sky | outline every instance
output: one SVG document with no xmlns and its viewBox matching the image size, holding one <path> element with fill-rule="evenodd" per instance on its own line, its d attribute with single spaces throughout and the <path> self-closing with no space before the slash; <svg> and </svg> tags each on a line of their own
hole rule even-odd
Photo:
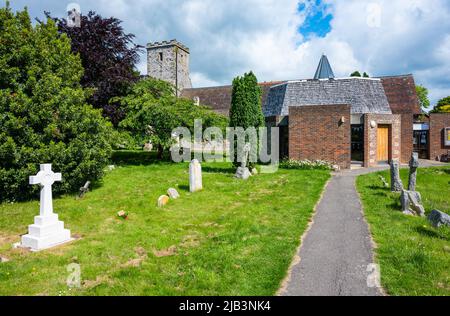
<svg viewBox="0 0 450 316">
<path fill-rule="evenodd" d="M 126 32 L 136 34 L 136 44 L 145 45 L 149 42 L 176 39 L 190 48 L 191 60 L 191 77 L 194 87 L 230 84 L 234 77 L 252 69 L 260 81 L 292 80 L 312 78 L 322 54 L 327 54 L 336 77 L 347 77 L 355 70 L 368 72 L 371 76 L 414 74 L 416 83 L 426 86 L 430 91 L 430 98 L 433 104 L 443 97 L 450 95 L 450 1 L 446 0 L 96 0 L 65 1 L 61 0 L 11 0 L 11 7 L 16 10 L 27 6 L 31 16 L 42 18 L 47 10 L 54 16 L 64 17 L 70 4 L 76 2 L 84 13 L 92 10 L 105 17 L 113 16 L 122 20 Z M 137 68 L 146 75 L 146 60 L 144 51 Z"/>
</svg>

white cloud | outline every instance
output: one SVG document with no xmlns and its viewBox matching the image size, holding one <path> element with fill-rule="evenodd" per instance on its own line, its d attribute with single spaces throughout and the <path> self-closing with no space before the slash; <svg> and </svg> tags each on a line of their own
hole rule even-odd
<svg viewBox="0 0 450 316">
<path fill-rule="evenodd" d="M 324 38 L 312 37 L 306 40 L 299 34 L 298 29 L 305 19 L 304 13 L 298 13 L 299 2 L 307 2 L 306 10 L 311 10 L 308 0 L 228 0 L 224 1 L 212 0 L 101 0 L 94 2 L 86 0 L 78 0 L 84 13 L 92 9 L 104 16 L 114 16 L 124 20 L 125 31 L 137 34 L 136 42 L 144 46 L 147 42 L 176 38 L 191 48 L 191 64 L 192 80 L 195 86 L 229 84 L 235 76 L 252 69 L 261 81 L 307 78 L 312 77 L 321 54 L 326 52 L 337 76 L 345 76 L 357 69 L 376 75 L 414 74 L 417 82 L 430 88 L 433 101 L 450 93 L 450 2 L 446 0 L 322 0 L 327 6 L 322 8 L 333 15 L 332 30 Z M 29 5 L 32 16 L 41 15 L 41 11 L 64 12 L 66 4 L 56 0 L 38 1 L 16 0 L 13 6 Z M 139 65 L 139 70 L 145 71 L 145 57 Z"/>
</svg>

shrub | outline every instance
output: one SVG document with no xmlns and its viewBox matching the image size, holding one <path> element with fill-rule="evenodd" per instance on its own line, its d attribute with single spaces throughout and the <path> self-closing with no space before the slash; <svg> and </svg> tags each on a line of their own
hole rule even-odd
<svg viewBox="0 0 450 316">
<path fill-rule="evenodd" d="M 294 160 L 288 159 L 290 160 L 285 160 L 280 163 L 280 168 L 285 169 L 290 169 L 309 170 L 313 170 L 311 169 L 320 170 L 332 170 L 333 166 L 329 163 L 325 161 L 317 160 L 316 161 L 304 160 L 300 161 Z"/>
<path fill-rule="evenodd" d="M 53 163 L 53 170 L 63 173 L 63 181 L 54 184 L 54 193 L 65 193 L 78 188 L 87 180 L 95 181 L 101 177 L 110 157 L 111 149 L 110 143 L 111 127 L 103 118 L 99 110 L 95 110 L 85 102 L 87 94 L 80 85 L 80 79 L 83 73 L 80 58 L 71 52 L 70 40 L 64 35 L 59 35 L 55 23 L 50 19 L 45 23 L 40 23 L 33 27 L 26 10 L 13 14 L 8 4 L 5 8 L 0 9 L 0 100 L 0 201 L 27 199 L 37 194 L 39 187 L 28 185 L 28 177 L 39 172 L 39 163 Z"/>
<path fill-rule="evenodd" d="M 154 146 L 158 151 L 158 157 L 162 159 L 164 151 L 168 151 L 174 142 L 172 135 L 173 130 L 179 127 L 185 127 L 194 133 L 194 119 L 202 119 L 204 128 L 215 126 L 224 130 L 228 122 L 226 117 L 217 114 L 208 108 L 201 106 L 196 106 L 192 100 L 184 99 L 178 99 L 175 95 L 174 87 L 163 81 L 150 78 L 140 81 L 133 86 L 130 94 L 125 97 L 117 98 L 113 101 L 118 101 L 124 107 L 126 114 L 125 119 L 120 123 L 120 127 L 131 133 L 135 138 L 137 143 L 144 143 L 150 140 Z"/>
</svg>

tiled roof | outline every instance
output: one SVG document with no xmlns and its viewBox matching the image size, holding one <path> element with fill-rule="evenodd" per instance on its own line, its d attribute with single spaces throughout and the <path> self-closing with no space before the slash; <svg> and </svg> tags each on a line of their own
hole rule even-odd
<svg viewBox="0 0 450 316">
<path fill-rule="evenodd" d="M 217 86 L 219 87 L 196 88 L 188 89 L 184 89 L 181 94 L 181 97 L 191 99 L 198 97 L 200 101 L 200 104 L 211 107 L 215 112 L 228 116 L 230 110 L 231 104 L 232 86 Z M 266 100 L 269 91 L 271 86 L 282 83 L 282 81 L 278 81 L 276 82 L 263 82 L 259 84 L 262 89 L 262 104 L 264 104 Z"/>
<path fill-rule="evenodd" d="M 275 86 L 271 88 L 266 102 L 263 107 L 265 116 L 285 116 L 289 115 L 289 107 L 294 106 L 342 104 L 350 105 L 352 114 L 374 113 L 379 114 L 392 114 L 391 110 L 380 79 L 346 78 L 345 79 L 317 80 L 310 80 L 294 81 Z"/>
<path fill-rule="evenodd" d="M 413 75 L 402 75 L 400 76 L 396 76 L 382 77 L 380 78 L 382 82 L 386 95 L 393 113 L 396 114 L 409 113 L 418 114 L 422 113 L 418 97 L 415 88 L 415 83 Z"/>
<path fill-rule="evenodd" d="M 285 95 L 284 91 L 289 86 L 298 88 L 295 94 L 299 99 L 300 105 L 308 104 L 350 103 L 353 112 L 366 111 L 373 111 L 377 113 L 390 113 L 386 105 L 386 99 L 393 114 L 409 113 L 420 114 L 421 110 L 415 89 L 414 79 L 412 75 L 381 77 L 377 79 L 353 78 L 320 81 L 308 80 L 294 82 L 280 81 L 259 83 L 263 90 L 262 103 L 265 114 L 282 112 L 286 115 L 286 109 L 275 108 L 274 103 L 277 97 L 279 102 L 284 102 Z M 210 107 L 218 113 L 228 116 L 231 104 L 232 86 L 220 86 L 215 87 L 184 89 L 180 97 L 192 99 L 198 96 L 201 104 Z M 269 105 L 265 104 L 270 90 L 273 95 Z M 300 92 L 302 86 L 307 88 L 305 93 Z M 288 103 L 296 103 L 293 97 Z"/>
</svg>

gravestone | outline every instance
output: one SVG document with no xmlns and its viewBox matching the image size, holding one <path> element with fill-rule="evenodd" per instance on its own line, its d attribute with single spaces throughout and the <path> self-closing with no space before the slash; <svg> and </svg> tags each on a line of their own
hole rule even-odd
<svg viewBox="0 0 450 316">
<path fill-rule="evenodd" d="M 87 181 L 84 186 L 80 188 L 79 193 L 79 198 L 83 198 L 85 194 L 89 191 L 89 187 L 91 183 L 90 181 Z"/>
<path fill-rule="evenodd" d="M 417 170 L 419 166 L 419 158 L 418 153 L 413 153 L 411 159 L 409 163 L 410 170 L 409 175 L 409 179 L 408 190 L 410 191 L 414 191 L 416 190 Z"/>
<path fill-rule="evenodd" d="M 177 190 L 173 188 L 169 188 L 167 192 L 168 196 L 173 199 L 178 199 L 180 196 Z"/>
<path fill-rule="evenodd" d="M 247 163 L 249 155 L 251 149 L 251 145 L 248 143 L 244 146 L 241 161 L 241 166 L 237 168 L 237 170 L 235 176 L 236 178 L 245 180 L 249 179 L 252 175 L 252 174 L 247 166 Z"/>
<path fill-rule="evenodd" d="M 403 190 L 400 199 L 401 200 L 402 212 L 406 215 L 415 215 L 423 217 L 425 216 L 425 210 L 421 203 L 422 200 L 419 192 Z"/>
<path fill-rule="evenodd" d="M 391 191 L 394 192 L 401 192 L 403 189 L 403 185 L 400 176 L 400 163 L 397 161 L 392 161 L 391 164 Z"/>
<path fill-rule="evenodd" d="M 438 210 L 433 210 L 429 216 L 428 217 L 429 222 L 430 222 L 433 227 L 438 228 L 442 226 L 449 226 L 450 228 L 450 215 L 449 215 Z"/>
<path fill-rule="evenodd" d="M 167 205 L 169 201 L 170 200 L 168 196 L 164 195 L 163 195 L 159 197 L 158 202 L 158 207 L 163 207 Z"/>
<path fill-rule="evenodd" d="M 35 217 L 35 224 L 29 226 L 28 234 L 23 236 L 22 237 L 21 247 L 27 248 L 31 248 L 32 251 L 38 251 L 49 248 L 71 241 L 71 235 L 70 230 L 64 229 L 64 222 L 58 220 L 58 215 L 53 212 L 52 189 L 52 185 L 57 181 L 61 181 L 62 177 L 61 173 L 54 173 L 51 169 L 51 164 L 40 164 L 40 172 L 35 176 L 30 177 L 29 182 L 32 186 L 38 184 L 41 186 L 40 199 L 40 215 Z"/>
<path fill-rule="evenodd" d="M 193 193 L 199 191 L 203 189 L 202 182 L 202 172 L 201 165 L 197 159 L 195 159 L 190 163 L 189 170 L 189 174 L 190 192 Z"/>
</svg>

